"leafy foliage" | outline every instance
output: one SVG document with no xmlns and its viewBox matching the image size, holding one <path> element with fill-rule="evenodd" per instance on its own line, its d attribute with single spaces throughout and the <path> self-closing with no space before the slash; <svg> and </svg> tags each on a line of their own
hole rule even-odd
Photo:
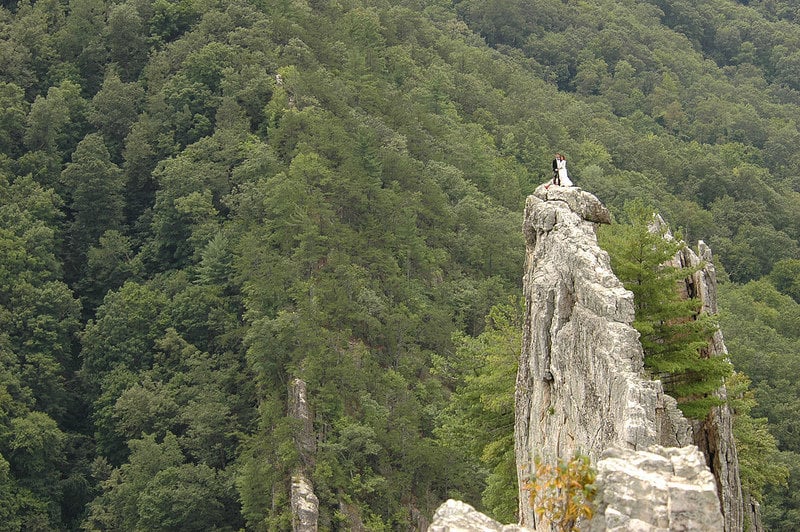
<svg viewBox="0 0 800 532">
<path fill-rule="evenodd" d="M 434 432 L 451 402 L 479 395 L 488 400 L 473 420 L 507 420 L 512 359 L 501 357 L 514 338 L 500 321 L 485 323 L 491 308 L 519 293 L 524 247 L 519 228 L 524 195 L 545 178 L 553 150 L 567 154 L 577 183 L 617 210 L 632 197 L 647 200 L 692 238 L 702 237 L 713 247 L 730 279 L 741 284 L 765 277 L 792 297 L 800 231 L 800 176 L 796 11 L 791 1 L 741 3 L 716 0 L 697 6 L 671 0 L 631 3 L 595 0 L 573 5 L 554 0 L 352 1 L 20 0 L 0 6 L 0 371 L 0 497 L 2 518 L 13 528 L 37 529 L 198 527 L 197 518 L 219 528 L 288 529 L 288 479 L 297 463 L 293 422 L 286 417 L 286 383 L 295 376 L 307 380 L 318 447 L 312 478 L 321 502 L 321 528 L 406 529 L 451 493 L 483 498 L 498 515 L 511 515 L 509 440 L 470 440 L 471 459 L 453 466 L 448 438 Z M 783 451 L 793 444 L 794 383 L 768 378 L 746 348 L 742 360 L 761 404 L 751 411 L 768 419 Z M 777 341 L 768 351 L 790 368 L 793 308 L 770 291 L 761 321 L 738 328 Z M 499 366 L 483 374 L 462 359 L 479 348 Z M 792 502 L 780 497 L 768 516 L 792 515 Z M 39 455 L 42 440 L 54 445 L 54 462 Z M 147 465 L 144 448 L 169 461 Z M 15 441 L 12 425 L 27 437 Z"/>
<path fill-rule="evenodd" d="M 764 279 L 740 286 L 728 283 L 720 286 L 720 305 L 730 310 L 721 316 L 721 322 L 733 361 L 752 381 L 752 391 L 740 392 L 742 399 L 732 401 L 737 414 L 734 427 L 738 447 L 742 448 L 743 481 L 755 488 L 754 493 L 763 493 L 763 512 L 765 525 L 777 530 L 790 530 L 797 511 L 794 496 L 798 480 L 797 472 L 793 465 L 800 451 L 793 414 L 798 402 L 796 385 L 785 376 L 791 375 L 797 362 L 798 336 L 797 320 L 800 315 L 800 306 L 790 297 L 780 293 L 768 280 Z"/>
<path fill-rule="evenodd" d="M 734 423 L 734 434 L 739 461 L 743 488 L 761 503 L 764 499 L 764 488 L 769 485 L 786 487 L 788 469 L 781 463 L 775 437 L 768 431 L 768 420 L 764 418 L 753 418 L 750 411 L 757 405 L 754 392 L 750 389 L 751 381 L 741 373 L 734 373 L 726 383 L 731 405 L 735 414 Z"/>
<path fill-rule="evenodd" d="M 518 302 L 512 301 L 508 304 L 493 307 L 486 319 L 488 327 L 476 338 L 460 335 L 456 337 L 456 355 L 453 360 L 438 359 L 433 366 L 443 377 L 457 383 L 448 405 L 441 413 L 437 433 L 446 446 L 483 465 L 487 469 L 481 504 L 497 519 L 503 522 L 517 521 L 518 489 L 514 444 L 514 389 L 522 337 L 522 308 Z"/>
<path fill-rule="evenodd" d="M 591 467 L 589 456 L 577 454 L 569 460 L 559 459 L 556 464 L 546 463 L 537 458 L 535 462 L 535 477 L 528 482 L 527 488 L 530 492 L 531 504 L 535 509 L 538 519 L 544 519 L 559 532 L 571 532 L 579 530 L 578 522 L 583 519 L 591 519 L 594 512 L 592 502 L 596 493 L 595 481 L 597 472 Z"/>
</svg>

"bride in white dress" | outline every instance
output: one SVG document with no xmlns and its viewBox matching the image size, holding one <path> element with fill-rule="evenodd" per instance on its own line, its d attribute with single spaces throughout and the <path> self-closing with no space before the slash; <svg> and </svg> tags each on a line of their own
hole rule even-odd
<svg viewBox="0 0 800 532">
<path fill-rule="evenodd" d="M 557 161 L 557 168 L 559 177 L 560 185 L 569 187 L 574 186 L 568 175 L 566 164 L 566 160 L 563 155 L 560 155 Z"/>
</svg>

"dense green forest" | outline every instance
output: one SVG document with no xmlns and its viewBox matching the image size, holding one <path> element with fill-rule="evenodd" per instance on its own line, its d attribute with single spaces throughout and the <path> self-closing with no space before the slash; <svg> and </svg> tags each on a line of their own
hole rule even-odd
<svg viewBox="0 0 800 532">
<path fill-rule="evenodd" d="M 287 530 L 289 477 L 300 460 L 294 441 L 298 427 L 287 415 L 287 383 L 296 376 L 307 381 L 317 443 L 312 480 L 320 502 L 321 529 L 406 530 L 449 497 L 459 497 L 505 518 L 515 510 L 503 479 L 513 473 L 506 436 L 513 421 L 513 402 L 502 391 L 514 369 L 524 248 L 520 223 L 525 196 L 547 178 L 553 151 L 565 153 L 574 181 L 618 212 L 632 198 L 651 204 L 689 241 L 704 239 L 714 250 L 721 279 L 722 325 L 735 366 L 746 375 L 737 405 L 753 426 L 741 433 L 743 449 L 774 437 L 789 479 L 756 490 L 770 530 L 794 530 L 800 512 L 800 268 L 800 5 L 796 0 L 395 0 L 4 0 L 0 15 L 0 530 Z"/>
</svg>

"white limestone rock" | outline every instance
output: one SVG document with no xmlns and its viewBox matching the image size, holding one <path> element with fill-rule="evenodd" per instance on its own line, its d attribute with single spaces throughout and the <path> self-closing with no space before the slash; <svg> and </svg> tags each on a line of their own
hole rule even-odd
<svg viewBox="0 0 800 532">
<path fill-rule="evenodd" d="M 319 506 L 319 501 L 313 490 L 311 484 L 304 475 L 299 474 L 292 477 L 291 490 L 292 523 L 294 532 L 317 532 L 318 528 Z"/>
<path fill-rule="evenodd" d="M 674 399 L 665 394 L 659 381 L 648 380 L 643 370 L 643 355 L 637 332 L 631 326 L 634 316 L 633 297 L 611 271 L 608 255 L 598 247 L 595 234 L 596 224 L 610 221 L 608 213 L 596 197 L 576 187 L 541 186 L 527 199 L 523 229 L 527 246 L 524 282 L 527 309 L 516 392 L 515 452 L 520 475 L 520 528 L 509 529 L 458 501 L 448 501 L 438 511 L 429 530 L 436 532 L 467 530 L 551 530 L 550 522 L 536 520 L 525 485 L 533 473 L 534 456 L 551 463 L 579 452 L 587 454 L 598 467 L 598 513 L 580 529 L 595 532 L 694 530 L 734 532 L 743 529 L 742 513 L 760 531 L 757 504 L 744 504 L 728 406 L 715 408 L 705 421 L 690 423 L 683 417 Z M 699 297 L 706 312 L 716 313 L 716 281 L 708 248 L 701 241 L 699 257 L 687 248 L 676 256 L 676 265 L 705 265 L 685 283 L 685 297 Z M 708 356 L 727 356 L 720 332 L 709 341 Z"/>
<path fill-rule="evenodd" d="M 520 490 L 524 494 L 524 484 L 532 475 L 535 456 L 551 462 L 559 458 L 569 458 L 577 451 L 587 454 L 596 462 L 603 450 L 613 447 L 645 449 L 654 444 L 681 447 L 692 443 L 690 427 L 677 408 L 675 401 L 664 393 L 660 383 L 643 377 L 643 355 L 637 332 L 631 325 L 634 317 L 633 297 L 611 271 L 608 254 L 597 246 L 595 221 L 608 221 L 606 210 L 594 196 L 576 187 L 540 187 L 527 199 L 523 229 L 527 245 L 524 284 L 527 308 L 522 352 L 517 380 L 515 442 L 517 464 L 521 471 Z M 520 498 L 521 525 L 535 526 L 534 511 L 527 496 Z"/>
<path fill-rule="evenodd" d="M 292 523 L 294 532 L 316 532 L 318 528 L 319 506 L 319 501 L 313 490 L 313 487 L 306 473 L 314 467 L 314 453 L 316 449 L 316 441 L 313 429 L 313 416 L 307 398 L 307 387 L 305 382 L 298 378 L 291 380 L 288 387 L 288 416 L 297 421 L 297 426 L 293 433 L 294 442 L 301 459 L 292 477 L 291 494 Z"/>
<path fill-rule="evenodd" d="M 637 451 L 616 448 L 605 451 L 598 465 L 596 512 L 588 527 L 589 532 L 625 532 L 632 531 L 653 532 L 686 531 L 723 532 L 723 523 L 714 478 L 706 466 L 704 457 L 694 445 L 681 448 L 668 448 L 654 446 L 645 451 Z"/>
<path fill-rule="evenodd" d="M 476 510 L 471 505 L 451 499 L 444 503 L 435 511 L 431 525 L 427 528 L 428 532 L 534 532 L 529 529 L 515 525 L 504 525 Z"/>
<path fill-rule="evenodd" d="M 293 433 L 293 438 L 302 460 L 307 469 L 313 468 L 314 457 L 316 450 L 316 437 L 313 427 L 313 415 L 310 408 L 307 397 L 307 386 L 305 382 L 299 378 L 295 378 L 290 381 L 288 388 L 288 416 L 298 421 L 297 426 Z"/>
<path fill-rule="evenodd" d="M 583 219 L 591 222 L 600 223 L 611 223 L 611 218 L 608 209 L 593 195 L 577 187 L 566 187 L 550 185 L 541 185 L 534 191 L 534 195 L 545 201 L 562 201 L 566 203 L 572 211 L 576 213 Z"/>
</svg>

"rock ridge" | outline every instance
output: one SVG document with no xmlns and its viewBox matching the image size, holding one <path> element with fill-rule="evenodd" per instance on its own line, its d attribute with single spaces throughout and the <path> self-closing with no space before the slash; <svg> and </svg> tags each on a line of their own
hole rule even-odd
<svg viewBox="0 0 800 532">
<path fill-rule="evenodd" d="M 552 462 L 570 457 L 577 452 L 587 454 L 596 464 L 605 450 L 646 451 L 654 446 L 684 448 L 698 442 L 695 432 L 678 409 L 675 400 L 665 393 L 660 382 L 648 379 L 644 374 L 643 355 L 638 333 L 632 326 L 634 315 L 633 295 L 625 289 L 611 270 L 609 256 L 597 244 L 596 233 L 597 223 L 611 223 L 608 211 L 595 196 L 578 188 L 541 185 L 526 201 L 523 231 L 526 241 L 526 258 L 523 288 L 526 300 L 526 316 L 516 393 L 515 452 L 520 475 L 520 493 L 525 494 L 525 484 L 532 475 L 534 458 Z M 528 497 L 520 495 L 520 521 L 523 526 L 537 527 L 535 513 Z"/>
<path fill-rule="evenodd" d="M 608 211 L 595 196 L 578 188 L 542 185 L 526 201 L 523 231 L 526 241 L 524 284 L 526 314 L 515 398 L 515 449 L 520 491 L 520 525 L 501 525 L 461 502 L 449 501 L 438 510 L 429 529 L 434 532 L 466 530 L 528 530 L 551 531 L 552 524 L 536 515 L 527 485 L 534 472 L 534 457 L 550 463 L 569 458 L 577 452 L 590 456 L 598 471 L 594 518 L 581 524 L 581 530 L 596 532 L 699 530 L 734 532 L 744 529 L 744 521 L 754 530 L 761 530 L 756 505 L 744 504 L 732 431 L 732 415 L 727 405 L 715 408 L 704 421 L 687 421 L 660 383 L 647 377 L 638 333 L 632 326 L 634 315 L 633 297 L 611 271 L 609 256 L 597 245 L 596 230 L 598 223 L 611 223 Z M 680 286 L 683 297 L 700 299 L 704 311 L 716 314 L 716 279 L 710 250 L 701 240 L 697 253 L 685 247 L 673 259 L 675 266 L 692 266 L 697 271 Z M 728 356 L 721 333 L 717 330 L 703 354 L 707 356 Z M 717 392 L 724 399 L 724 387 Z"/>
<path fill-rule="evenodd" d="M 737 450 L 733 438 L 733 413 L 726 403 L 712 409 L 704 420 L 691 420 L 693 441 L 705 456 L 706 462 L 713 474 L 716 482 L 724 518 L 726 532 L 744 530 L 746 521 L 750 530 L 762 530 L 757 505 L 747 504 L 741 484 Z M 701 239 L 698 243 L 698 253 L 687 247 L 680 250 L 672 260 L 672 265 L 676 267 L 689 267 L 696 270 L 692 276 L 686 279 L 680 288 L 683 297 L 701 301 L 701 310 L 712 315 L 717 314 L 717 284 L 711 249 Z M 717 329 L 703 354 L 707 357 L 728 357 L 728 353 L 721 330 Z M 721 400 L 726 401 L 727 390 L 723 386 L 715 393 Z M 657 216 L 656 223 L 665 225 L 661 218 Z M 672 237 L 667 228 L 667 237 Z"/>
</svg>

